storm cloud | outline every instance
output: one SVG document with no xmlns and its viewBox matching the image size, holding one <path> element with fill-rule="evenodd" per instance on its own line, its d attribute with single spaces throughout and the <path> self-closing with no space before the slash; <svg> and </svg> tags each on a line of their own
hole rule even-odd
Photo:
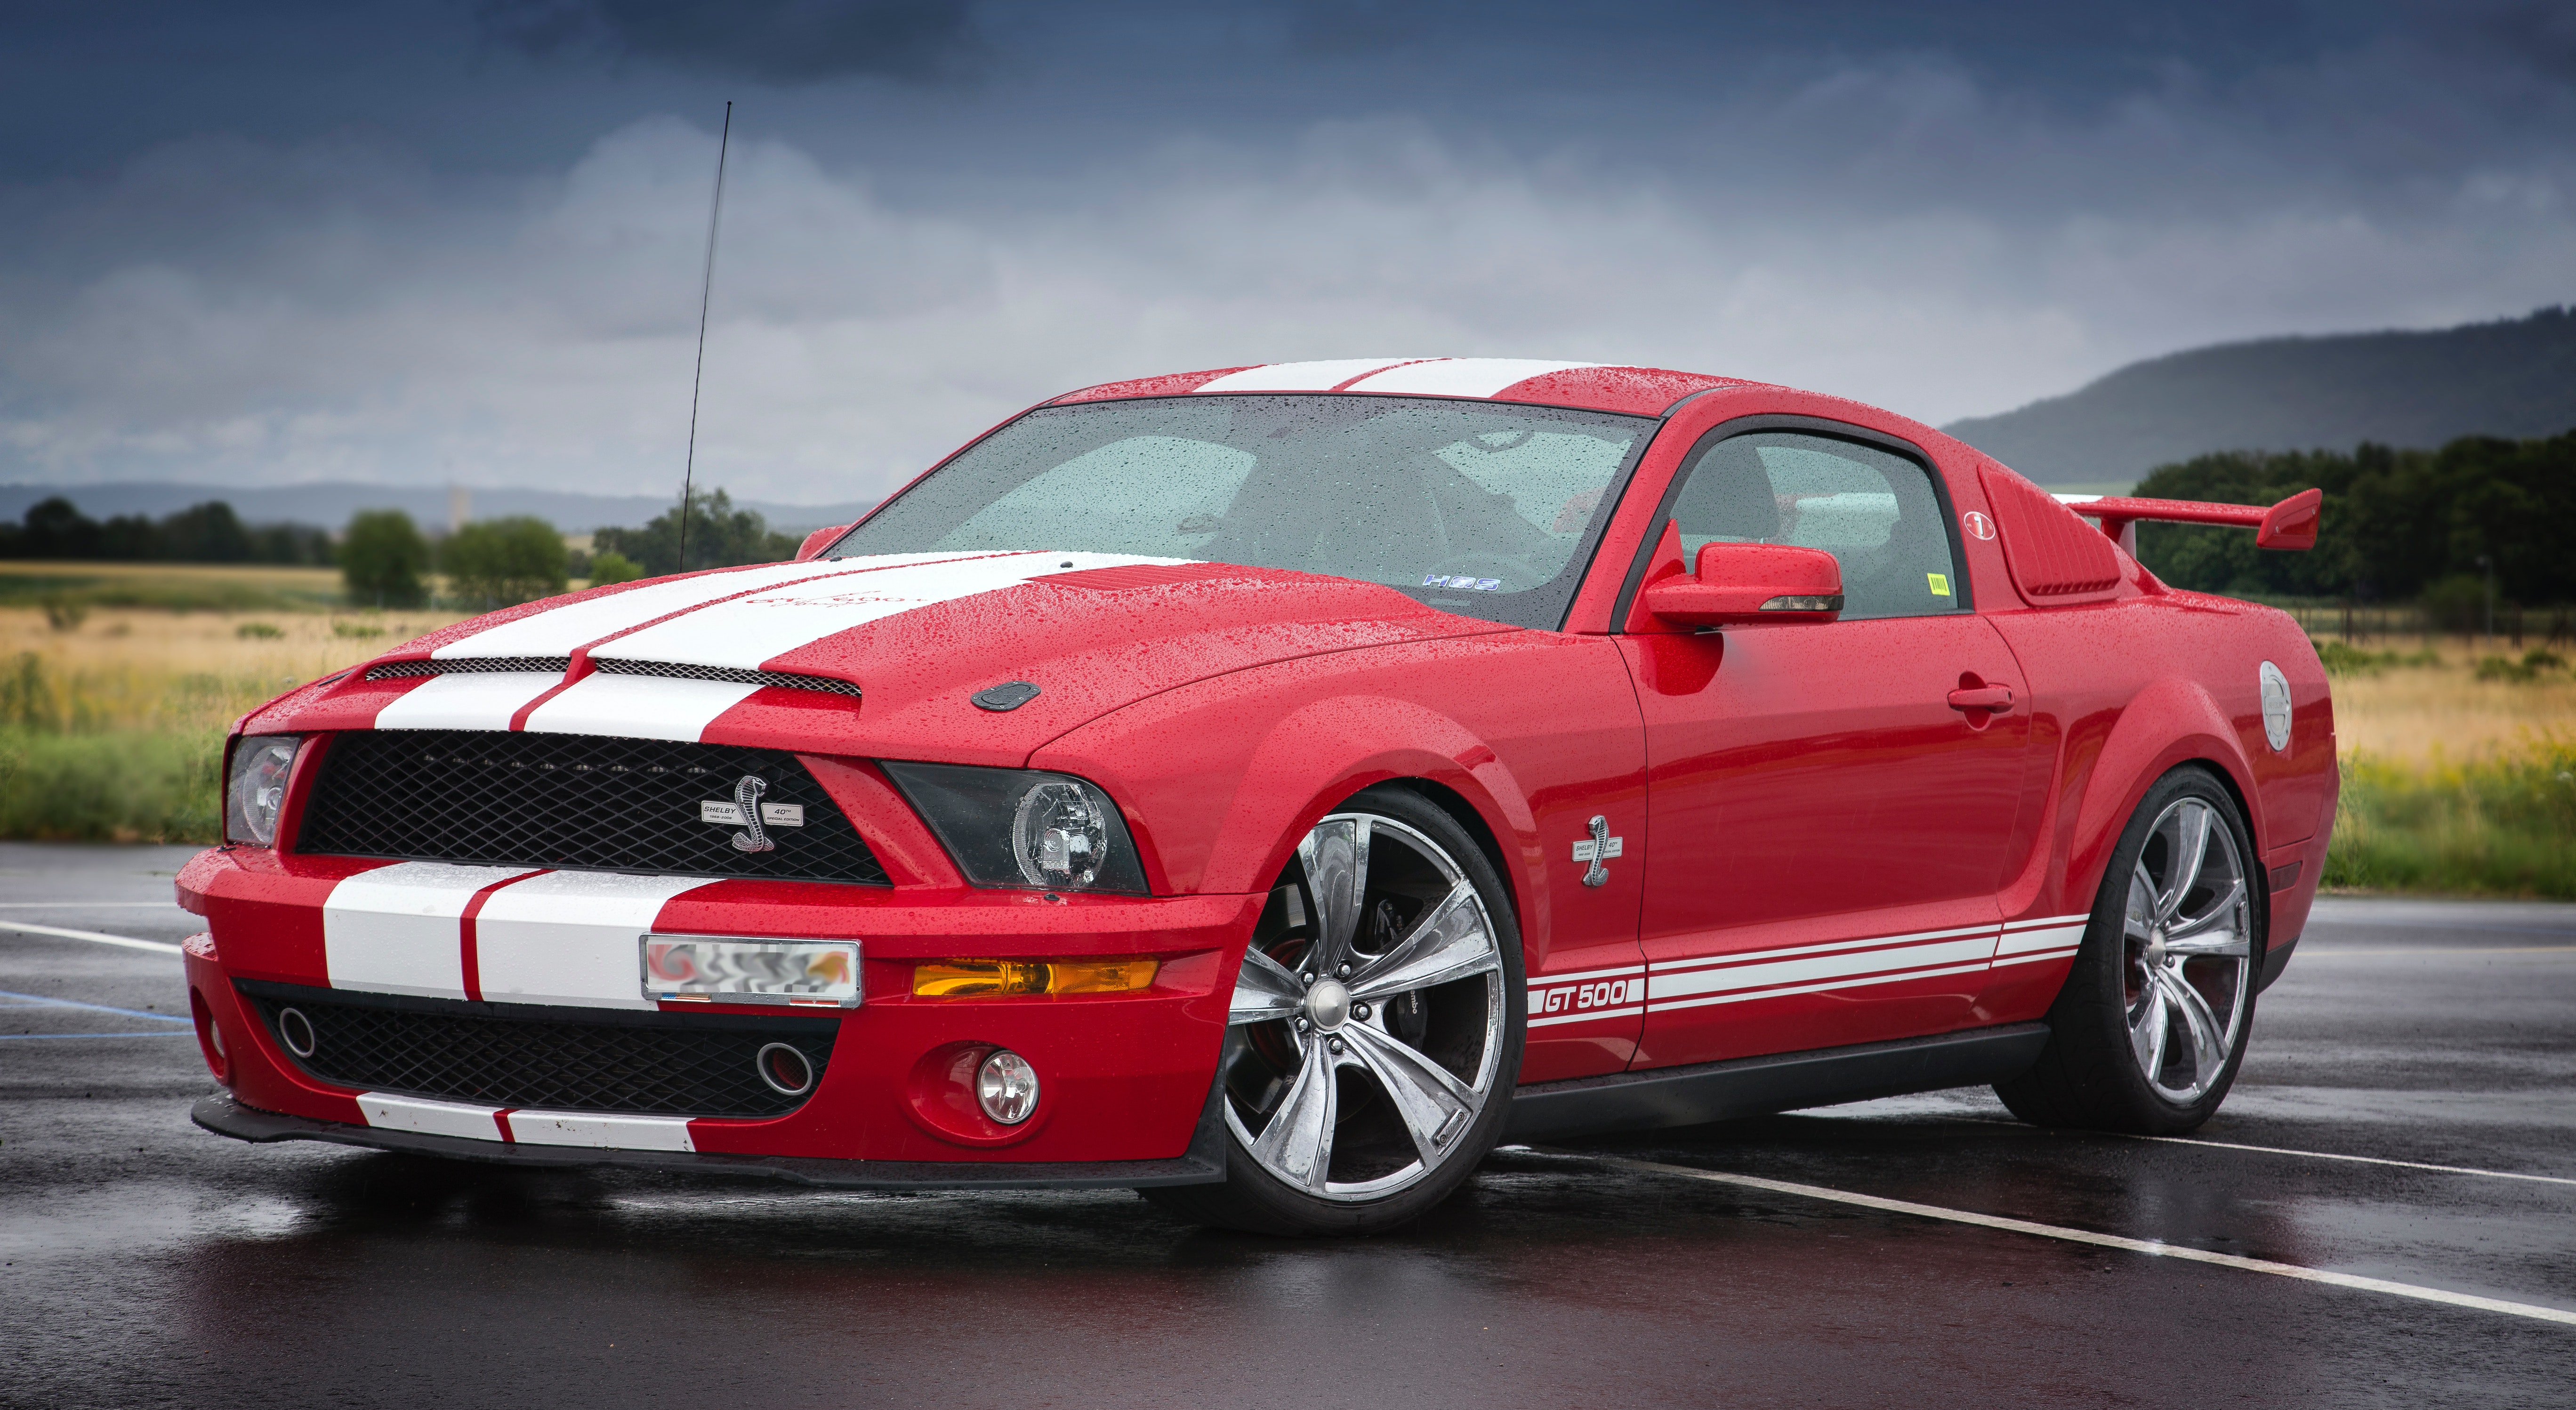
<svg viewBox="0 0 2576 1410">
<path fill-rule="evenodd" d="M 739 98 L 707 357 L 700 474 L 748 494 L 817 501 L 873 495 L 1021 405 L 1086 382 L 1187 367 L 1333 355 L 1516 355 L 1657 363 L 1811 385 L 1940 422 L 2061 392 L 2126 360 L 2220 339 L 2489 318 L 2576 296 L 2576 110 L 2560 9 L 2504 4 L 2440 25 L 2418 10 L 2198 5 L 2139 15 L 2016 5 L 1721 11 L 1643 8 L 1578 25 L 1566 11 L 1334 5 L 1065 11 L 997 6 L 783 3 L 734 8 L 549 0 L 412 14 L 409 58 L 340 37 L 342 68 L 378 82 L 301 78 L 302 114 L 252 92 L 267 70 L 241 45 L 241 98 L 122 114 L 121 136 L 15 161 L 0 200 L 0 479 L 269 482 L 342 477 L 634 490 L 679 465 L 718 113 Z M 202 93 L 171 43 L 141 45 L 117 81 Z M 0 101 L 38 112 L 49 77 L 6 60 Z M 294 6 L 240 20 L 312 59 Z M 54 40 L 77 78 L 88 31 L 62 19 Z"/>
</svg>

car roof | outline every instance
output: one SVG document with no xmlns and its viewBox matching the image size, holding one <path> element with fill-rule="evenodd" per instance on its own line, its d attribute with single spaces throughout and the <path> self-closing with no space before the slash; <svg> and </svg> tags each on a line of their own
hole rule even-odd
<svg viewBox="0 0 2576 1410">
<path fill-rule="evenodd" d="M 1330 393 L 1448 397 L 1546 405 L 1659 417 L 1681 400 L 1708 389 L 1759 386 L 1745 380 L 1641 366 L 1514 358 L 1352 358 L 1231 367 L 1109 382 L 1071 392 L 1047 404 L 1054 405 L 1127 398 L 1236 393 Z"/>
</svg>

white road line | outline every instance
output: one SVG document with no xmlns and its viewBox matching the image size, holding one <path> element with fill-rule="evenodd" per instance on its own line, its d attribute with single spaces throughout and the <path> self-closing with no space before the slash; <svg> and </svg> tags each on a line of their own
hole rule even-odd
<svg viewBox="0 0 2576 1410">
<path fill-rule="evenodd" d="M 56 927 L 20 922 L 0 920 L 0 930 L 87 941 L 174 955 L 184 953 L 180 945 L 90 931 Z"/>
<path fill-rule="evenodd" d="M 2384 955 L 2433 956 L 2576 952 L 2576 945 L 2556 946 L 2460 947 L 2324 947 L 2294 952 L 2293 959 L 2358 957 Z"/>
<path fill-rule="evenodd" d="M 1632 1170 L 1744 1187 L 1938 1220 L 2188 1261 L 2574 1326 L 2576 1311 L 2493 1298 L 2117 1236 L 1765 1178 L 1617 1157 L 1583 1155 L 1577 1152 L 1550 1151 Z"/>
<path fill-rule="evenodd" d="M 104 910 L 108 907 L 114 907 L 118 910 L 178 910 L 178 903 L 173 900 L 0 900 L 0 910 Z"/>
<path fill-rule="evenodd" d="M 2106 1132 L 2101 1134 L 2116 1135 L 2130 1139 L 2388 1166 L 2449 1173 L 2571 1186 L 2576 1186 L 2576 1178 L 2558 1177 L 2333 1153 L 2213 1141 L 2190 1138 L 2161 1137 L 2128 1133 Z"/>
</svg>

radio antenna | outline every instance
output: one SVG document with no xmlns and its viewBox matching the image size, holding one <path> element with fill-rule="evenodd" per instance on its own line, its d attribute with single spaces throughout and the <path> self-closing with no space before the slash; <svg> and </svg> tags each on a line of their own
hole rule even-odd
<svg viewBox="0 0 2576 1410">
<path fill-rule="evenodd" d="M 729 144 L 730 114 L 734 102 L 726 101 L 702 278 L 701 320 L 698 335 L 682 500 L 680 508 L 678 571 L 687 572 L 686 546 L 693 488 L 694 442 L 697 425 L 713 268 L 717 244 L 726 160 Z"/>
</svg>

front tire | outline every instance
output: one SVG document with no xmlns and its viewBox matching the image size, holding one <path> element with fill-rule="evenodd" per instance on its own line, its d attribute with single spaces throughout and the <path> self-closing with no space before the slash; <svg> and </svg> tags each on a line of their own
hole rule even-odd
<svg viewBox="0 0 2576 1410">
<path fill-rule="evenodd" d="M 1371 1234 L 1409 1222 L 1453 1194 L 1492 1147 L 1507 1115 L 1524 1041 L 1526 989 L 1518 931 L 1507 890 L 1482 852 L 1452 816 L 1407 788 L 1384 785 L 1364 792 L 1310 829 L 1273 891 L 1247 952 L 1233 997 L 1220 1077 L 1230 1148 L 1225 1182 L 1141 1191 L 1157 1207 L 1194 1222 L 1277 1235 Z"/>
<path fill-rule="evenodd" d="M 2241 1065 L 2252 1025 L 2256 971 L 2263 951 L 2265 911 L 2250 838 L 2232 796 L 2206 768 L 2186 765 L 2167 774 L 2148 790 L 2115 850 L 2074 965 L 2049 1014 L 2051 1039 L 2032 1070 L 1995 1088 L 2008 1108 L 2028 1122 L 2154 1135 L 2177 1135 L 2196 1129 L 2218 1110 Z"/>
</svg>

